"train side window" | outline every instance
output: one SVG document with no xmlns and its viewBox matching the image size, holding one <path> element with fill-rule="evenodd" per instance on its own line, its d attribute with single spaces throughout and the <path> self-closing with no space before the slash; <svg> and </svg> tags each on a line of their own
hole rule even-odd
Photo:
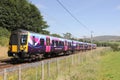
<svg viewBox="0 0 120 80">
<path fill-rule="evenodd" d="M 59 46 L 62 46 L 62 41 L 60 41 L 59 44 Z"/>
<path fill-rule="evenodd" d="M 58 41 L 55 41 L 56 45 L 57 47 L 58 45 Z"/>
<path fill-rule="evenodd" d="M 56 45 L 55 44 L 54 40 L 52 40 L 52 46 Z"/>
<path fill-rule="evenodd" d="M 22 45 L 25 45 L 27 42 L 27 35 L 21 35 L 21 40 L 20 40 Z"/>
<path fill-rule="evenodd" d="M 81 44 L 78 45 L 81 47 Z"/>
<path fill-rule="evenodd" d="M 64 46 L 64 42 L 62 41 L 59 42 L 60 46 Z"/>
<path fill-rule="evenodd" d="M 69 43 L 70 45 L 71 48 L 71 42 Z"/>
<path fill-rule="evenodd" d="M 35 36 L 33 36 L 33 45 L 35 45 Z"/>
<path fill-rule="evenodd" d="M 48 45 L 49 47 L 50 43 L 50 38 L 46 38 L 46 45 Z"/>
<path fill-rule="evenodd" d="M 64 46 L 64 42 L 62 40 L 62 46 Z"/>
<path fill-rule="evenodd" d="M 43 46 L 44 46 L 44 39 L 40 39 L 40 45 Z"/>
<path fill-rule="evenodd" d="M 68 46 L 71 47 L 71 42 L 68 42 Z"/>
<path fill-rule="evenodd" d="M 68 41 L 68 46 L 70 46 L 70 43 Z"/>
<path fill-rule="evenodd" d="M 79 46 L 84 47 L 84 45 L 82 44 Z"/>
<path fill-rule="evenodd" d="M 76 47 L 79 47 L 79 44 L 77 43 Z"/>
</svg>

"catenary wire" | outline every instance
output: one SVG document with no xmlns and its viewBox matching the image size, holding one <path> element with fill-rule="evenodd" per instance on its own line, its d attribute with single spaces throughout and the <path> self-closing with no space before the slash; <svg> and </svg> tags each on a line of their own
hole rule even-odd
<svg viewBox="0 0 120 80">
<path fill-rule="evenodd" d="M 64 9 L 64 11 L 65 9 L 67 13 L 68 12 L 71 17 L 75 20 L 81 25 L 85 28 L 90 32 L 92 31 L 84 24 L 76 17 L 72 14 L 70 10 L 63 5 L 63 3 L 58 0 L 56 0 Z"/>
</svg>

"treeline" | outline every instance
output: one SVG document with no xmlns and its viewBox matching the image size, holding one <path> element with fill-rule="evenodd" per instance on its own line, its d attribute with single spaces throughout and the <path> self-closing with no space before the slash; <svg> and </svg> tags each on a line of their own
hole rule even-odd
<svg viewBox="0 0 120 80">
<path fill-rule="evenodd" d="M 120 51 L 120 42 L 104 42 L 94 41 L 95 45 L 96 43 L 98 47 L 112 47 L 110 48 L 114 51 Z"/>
<path fill-rule="evenodd" d="M 9 41 L 10 31 L 9 31 L 5 28 L 0 27 L 0 45 L 3 46 L 7 46 Z"/>
<path fill-rule="evenodd" d="M 28 0 L 0 0 L 0 27 L 7 29 L 8 31 L 12 31 L 18 29 L 23 29 L 33 31 L 39 33 L 45 34 L 49 34 L 49 31 L 48 31 L 44 29 L 48 28 L 47 22 L 45 21 L 44 21 L 43 17 L 37 7 L 29 2 Z"/>
<path fill-rule="evenodd" d="M 44 19 L 42 15 L 41 14 L 41 13 L 35 5 L 31 3 L 27 0 L 0 0 L 0 45 L 4 46 L 8 45 L 9 39 L 9 38 L 11 31 L 18 29 L 23 29 L 39 33 L 44 34 L 50 35 L 52 36 L 64 38 L 73 40 L 83 41 L 84 41 L 83 39 L 79 39 L 79 40 L 78 39 L 73 37 L 71 33 L 67 33 L 63 34 L 63 36 L 60 35 L 55 33 L 56 34 L 50 34 L 50 32 L 46 30 L 49 27 L 46 21 L 44 21 Z M 118 50 L 119 50 L 118 48 L 118 44 L 111 44 L 106 42 L 102 43 L 104 42 L 95 42 L 95 41 L 93 42 L 97 44 L 97 46 L 111 46 L 113 49 Z M 89 40 L 88 42 L 90 42 Z"/>
<path fill-rule="evenodd" d="M 56 34 L 50 34 L 50 32 L 46 30 L 49 27 L 46 21 L 44 21 L 44 19 L 42 15 L 41 14 L 40 10 L 38 10 L 38 9 L 35 5 L 31 3 L 27 0 L 0 0 L 0 45 L 2 45 L 3 46 L 8 44 L 9 40 L 9 38 L 11 31 L 18 29 L 23 29 L 31 31 L 38 33 L 49 35 L 53 36 L 58 37 L 69 39 L 75 39 L 70 36 L 73 34 L 69 33 L 63 34 L 63 36 L 60 35 L 55 33 Z"/>
<path fill-rule="evenodd" d="M 49 34 L 50 32 L 46 30 L 49 27 L 46 21 L 44 21 L 44 19 L 37 7 L 31 3 L 27 0 L 0 0 L 0 45 L 4 46 L 8 45 L 9 39 L 9 38 L 11 31 L 18 29 L 23 29 L 32 31 L 43 34 Z"/>
</svg>

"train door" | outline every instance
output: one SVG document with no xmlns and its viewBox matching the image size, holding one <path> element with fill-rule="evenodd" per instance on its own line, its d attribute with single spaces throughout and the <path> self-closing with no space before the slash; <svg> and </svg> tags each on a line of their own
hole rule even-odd
<svg viewBox="0 0 120 80">
<path fill-rule="evenodd" d="M 40 38 L 40 42 L 41 50 L 40 48 L 41 52 L 45 52 L 45 50 L 44 39 L 42 38 Z"/>
<path fill-rule="evenodd" d="M 50 43 L 50 38 L 48 36 L 46 39 L 46 52 L 50 52 L 51 48 Z"/>
<path fill-rule="evenodd" d="M 65 50 L 66 52 L 68 48 L 67 45 L 67 41 L 65 41 L 65 46 L 64 44 L 65 48 Z"/>
</svg>

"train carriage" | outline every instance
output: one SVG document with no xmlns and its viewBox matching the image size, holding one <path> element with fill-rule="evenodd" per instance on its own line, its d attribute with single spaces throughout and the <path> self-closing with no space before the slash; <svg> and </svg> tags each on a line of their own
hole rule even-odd
<svg viewBox="0 0 120 80">
<path fill-rule="evenodd" d="M 13 56 L 11 57 L 22 59 L 36 57 L 38 58 L 39 56 L 41 59 L 41 56 L 48 57 L 48 56 L 59 55 L 59 53 L 69 54 L 75 51 L 85 50 L 94 49 L 96 48 L 96 44 L 93 44 L 81 42 L 73 40 L 66 39 L 54 37 L 46 35 L 44 35 L 28 31 L 19 29 L 14 31 L 11 34 L 9 45 L 8 56 Z"/>
</svg>

